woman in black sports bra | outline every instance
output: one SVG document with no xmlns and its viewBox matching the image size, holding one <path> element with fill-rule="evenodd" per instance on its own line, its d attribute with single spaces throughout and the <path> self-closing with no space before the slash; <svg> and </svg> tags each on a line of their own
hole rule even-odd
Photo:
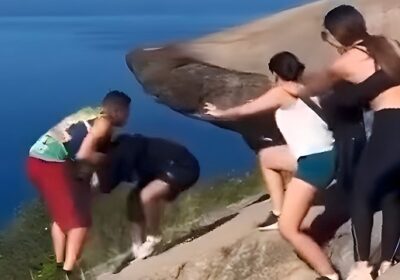
<svg viewBox="0 0 400 280">
<path fill-rule="evenodd" d="M 313 84 L 309 84 L 303 94 L 318 94 L 323 89 L 330 86 L 339 80 L 345 80 L 355 84 L 364 83 L 347 89 L 348 94 L 343 93 L 343 102 L 356 103 L 360 105 L 368 104 L 374 112 L 374 123 L 370 140 L 363 152 L 355 176 L 352 206 L 352 215 L 355 256 L 356 263 L 348 276 L 347 280 L 355 280 L 374 279 L 373 266 L 369 263 L 371 235 L 373 223 L 373 216 L 377 206 L 381 206 L 383 211 L 382 242 L 381 258 L 378 267 L 378 274 L 382 274 L 393 264 L 396 251 L 399 247 L 400 227 L 400 188 L 398 184 L 400 180 L 400 85 L 400 49 L 398 43 L 381 36 L 373 36 L 368 34 L 364 18 L 353 6 L 342 5 L 330 11 L 325 17 L 323 39 L 338 49 L 342 55 L 334 63 L 329 70 L 323 73 Z M 364 87 L 369 81 L 370 89 Z"/>
</svg>

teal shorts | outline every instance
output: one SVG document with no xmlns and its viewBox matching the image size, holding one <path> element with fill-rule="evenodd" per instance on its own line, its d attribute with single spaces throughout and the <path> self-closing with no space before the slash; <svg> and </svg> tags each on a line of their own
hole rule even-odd
<svg viewBox="0 0 400 280">
<path fill-rule="evenodd" d="M 324 189 L 328 187 L 335 177 L 336 169 L 336 152 L 334 148 L 333 150 L 301 157 L 298 160 L 298 168 L 295 177 L 304 181 L 312 185 L 318 189 Z"/>
</svg>

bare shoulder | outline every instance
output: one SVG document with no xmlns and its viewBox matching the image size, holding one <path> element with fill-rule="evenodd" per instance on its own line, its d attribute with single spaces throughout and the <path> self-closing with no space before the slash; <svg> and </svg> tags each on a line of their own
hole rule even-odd
<svg viewBox="0 0 400 280">
<path fill-rule="evenodd" d="M 356 65 L 361 62 L 364 62 L 371 59 L 371 57 L 366 53 L 366 49 L 365 51 L 361 49 L 353 48 L 348 51 L 339 57 L 332 65 L 329 70 L 332 74 L 337 76 L 341 78 L 345 78 L 351 71 L 354 67 L 354 65 Z"/>
<path fill-rule="evenodd" d="M 96 119 L 91 130 L 91 133 L 100 136 L 104 136 L 108 134 L 109 134 L 112 129 L 112 125 L 110 120 L 109 119 L 105 117 L 101 117 L 101 118 Z"/>
</svg>

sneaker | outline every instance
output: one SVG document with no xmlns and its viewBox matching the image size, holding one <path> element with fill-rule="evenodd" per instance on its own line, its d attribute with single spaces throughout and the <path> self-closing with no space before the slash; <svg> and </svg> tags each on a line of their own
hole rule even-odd
<svg viewBox="0 0 400 280">
<path fill-rule="evenodd" d="M 139 224 L 135 223 L 133 223 L 132 226 L 132 241 L 131 252 L 134 258 L 138 258 L 140 248 L 143 244 L 142 235 L 143 230 L 141 226 Z"/>
<path fill-rule="evenodd" d="M 385 262 L 382 262 L 379 268 L 378 272 L 378 276 L 380 276 L 386 272 L 392 265 L 392 263 L 388 261 L 383 261 Z"/>
<path fill-rule="evenodd" d="M 138 258 L 140 247 L 144 244 L 140 242 L 141 243 L 137 242 L 133 242 L 131 247 L 131 251 L 132 255 L 134 258 Z"/>
<path fill-rule="evenodd" d="M 264 222 L 259 224 L 258 226 L 258 230 L 261 231 L 277 230 L 278 228 L 278 221 L 279 217 L 277 216 L 271 211 L 268 217 Z"/>
<path fill-rule="evenodd" d="M 316 280 L 340 280 L 340 276 L 338 274 L 335 274 L 331 275 L 331 277 L 325 276 L 321 276 L 315 279 Z"/>
<path fill-rule="evenodd" d="M 83 280 L 85 279 L 81 277 L 80 273 L 79 273 L 76 271 L 64 271 L 65 275 L 65 280 Z"/>
<path fill-rule="evenodd" d="M 162 238 L 159 236 L 149 236 L 151 235 L 147 236 L 146 241 L 142 244 L 138 250 L 136 258 L 139 259 L 144 259 L 152 255 L 155 251 L 156 246 L 162 241 Z"/>
<path fill-rule="evenodd" d="M 368 263 L 369 262 L 357 262 L 351 269 L 349 274 L 346 280 L 373 280 L 372 274 L 373 270 L 373 267 L 369 266 Z"/>
<path fill-rule="evenodd" d="M 86 280 L 86 276 L 82 268 L 80 267 L 76 267 L 75 269 L 71 271 L 67 271 L 63 270 L 63 271 L 65 275 L 65 279 L 68 280 Z"/>
</svg>

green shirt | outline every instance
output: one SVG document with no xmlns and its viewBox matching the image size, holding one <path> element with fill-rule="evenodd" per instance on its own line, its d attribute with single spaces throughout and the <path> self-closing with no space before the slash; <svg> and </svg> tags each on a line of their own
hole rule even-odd
<svg viewBox="0 0 400 280">
<path fill-rule="evenodd" d="M 69 154 L 64 145 L 64 143 L 71 141 L 71 137 L 68 133 L 68 129 L 73 125 L 82 122 L 86 125 L 89 132 L 90 126 L 87 122 L 96 119 L 104 115 L 101 107 L 86 107 L 70 115 L 65 118 L 55 126 L 48 131 L 42 136 L 39 139 L 30 149 L 30 156 L 38 158 L 44 160 L 49 161 L 62 162 L 68 159 L 72 159 L 74 155 Z"/>
</svg>

